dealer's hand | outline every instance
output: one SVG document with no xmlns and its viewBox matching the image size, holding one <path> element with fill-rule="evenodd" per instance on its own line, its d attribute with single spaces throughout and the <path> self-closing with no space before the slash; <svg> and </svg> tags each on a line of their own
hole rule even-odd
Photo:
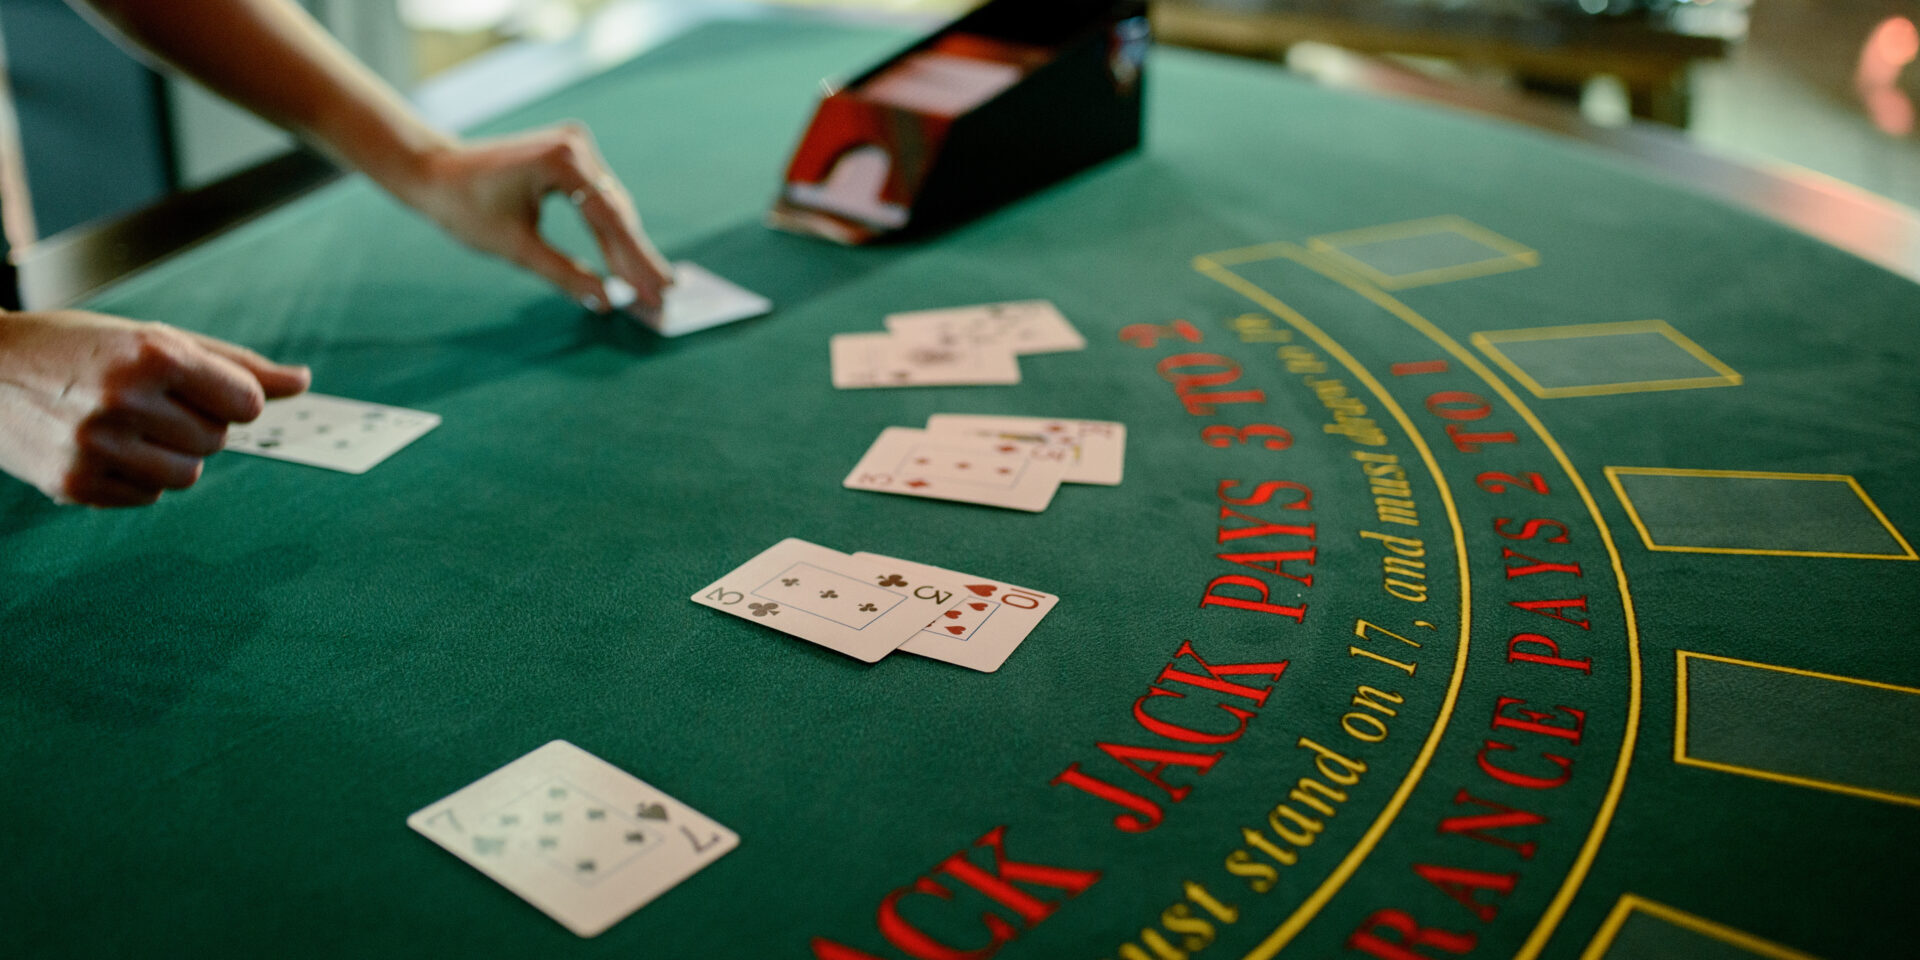
<svg viewBox="0 0 1920 960">
<path fill-rule="evenodd" d="M 166 490 L 188 488 L 200 477 L 203 458 L 221 449 L 229 423 L 247 423 L 262 414 L 265 399 L 296 395 L 307 388 L 311 375 L 306 368 L 276 364 L 244 348 L 161 324 L 136 322 L 79 310 L 0 314 L 0 469 L 34 486 L 57 501 L 105 507 L 150 505 Z"/>
<path fill-rule="evenodd" d="M 671 284 L 671 268 L 645 235 L 629 194 L 609 170 L 585 128 L 570 124 L 489 142 L 450 145 L 431 151 L 417 167 L 414 183 L 395 184 L 395 193 L 468 245 L 499 256 L 535 272 L 595 312 L 607 312 L 609 298 L 599 274 L 548 244 L 538 231 L 542 198 L 554 192 L 568 196 L 594 234 L 610 272 L 631 286 L 640 305 L 658 309 L 663 288 Z"/>
</svg>

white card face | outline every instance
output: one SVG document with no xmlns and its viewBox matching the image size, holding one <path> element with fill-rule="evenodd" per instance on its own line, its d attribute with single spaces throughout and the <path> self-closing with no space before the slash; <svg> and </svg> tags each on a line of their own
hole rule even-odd
<svg viewBox="0 0 1920 960">
<path fill-rule="evenodd" d="M 890 314 L 884 319 L 888 331 L 908 342 L 952 347 L 1005 348 L 1018 355 L 1080 350 L 1086 347 L 1085 339 L 1050 301 L 1026 300 L 961 307 Z"/>
<path fill-rule="evenodd" d="M 675 337 L 720 325 L 766 314 L 774 308 L 771 301 L 718 276 L 689 260 L 673 264 L 675 283 L 665 291 L 662 310 L 634 312 L 636 318 L 662 336 Z M 617 278 L 609 278 L 605 283 L 611 305 L 619 310 L 633 305 L 635 294 L 631 287 Z"/>
<path fill-rule="evenodd" d="M 593 937 L 738 846 L 739 836 L 670 796 L 568 742 L 555 740 L 408 817 L 409 826 L 508 888 L 580 936 Z"/>
<path fill-rule="evenodd" d="M 959 584 L 915 575 L 874 560 L 856 558 L 804 541 L 789 537 L 693 595 L 694 601 L 871 663 L 893 651 L 956 601 Z"/>
<path fill-rule="evenodd" d="M 1065 448 L 1071 451 L 1071 461 L 1065 476 L 1065 482 L 1108 485 L 1120 485 L 1124 471 L 1126 427 L 1120 422 L 1003 416 L 936 414 L 928 419 L 927 430 L 933 434 L 993 440 L 1012 440 Z"/>
<path fill-rule="evenodd" d="M 361 475 L 440 424 L 441 418 L 435 414 L 308 392 L 266 403 L 265 412 L 250 424 L 230 426 L 225 446 L 228 450 Z"/>
<path fill-rule="evenodd" d="M 1039 445 L 935 436 L 916 428 L 887 427 L 842 484 L 848 488 L 980 504 L 1036 512 L 1044 510 L 1058 489 L 1068 465 L 1069 452 L 1064 448 L 1050 450 Z"/>
<path fill-rule="evenodd" d="M 953 385 L 1017 385 L 1021 378 L 1016 357 L 1007 348 L 971 348 L 909 343 L 886 333 L 835 334 L 830 341 L 833 386 L 840 389 Z"/>
<path fill-rule="evenodd" d="M 1057 596 L 999 581 L 866 553 L 855 553 L 855 558 L 869 558 L 907 567 L 929 578 L 960 583 L 959 601 L 903 645 L 900 650 L 984 672 L 996 672 L 1058 602 Z"/>
</svg>

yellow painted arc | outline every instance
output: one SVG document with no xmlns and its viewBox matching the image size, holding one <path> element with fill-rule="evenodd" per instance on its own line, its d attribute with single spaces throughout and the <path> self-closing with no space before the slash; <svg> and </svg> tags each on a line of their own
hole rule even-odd
<svg viewBox="0 0 1920 960">
<path fill-rule="evenodd" d="M 1432 451 L 1407 414 L 1382 385 L 1352 354 L 1307 318 L 1265 290 L 1240 277 L 1204 255 L 1192 261 L 1195 269 L 1264 307 L 1334 358 L 1370 391 L 1406 434 L 1433 478 L 1452 531 L 1461 587 L 1459 638 L 1452 676 L 1427 740 L 1375 821 L 1336 867 L 1278 928 L 1245 956 L 1245 960 L 1269 960 L 1293 939 L 1357 870 L 1398 815 L 1428 767 L 1450 721 L 1465 674 L 1471 623 L 1471 587 L 1464 537 L 1454 497 Z"/>
<path fill-rule="evenodd" d="M 1518 413 L 1551 453 L 1587 507 L 1610 558 L 1621 597 L 1628 642 L 1629 664 L 1629 702 L 1621 747 L 1612 778 L 1589 835 L 1562 885 L 1523 945 L 1514 960 L 1534 960 L 1544 948 L 1586 876 L 1611 823 L 1625 785 L 1639 731 L 1643 682 L 1637 625 L 1630 588 L 1618 548 L 1590 490 L 1563 449 L 1519 395 L 1479 359 L 1448 334 L 1398 299 L 1294 244 L 1273 245 L 1285 256 L 1360 294 L 1422 333 L 1479 377 Z"/>
</svg>

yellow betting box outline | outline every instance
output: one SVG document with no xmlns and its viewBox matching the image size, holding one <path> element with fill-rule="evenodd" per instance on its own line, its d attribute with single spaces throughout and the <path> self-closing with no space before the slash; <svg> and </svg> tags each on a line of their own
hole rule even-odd
<svg viewBox="0 0 1920 960">
<path fill-rule="evenodd" d="M 1470 336 L 1471 342 L 1538 398 L 1548 399 L 1742 385 L 1744 377 L 1663 320 L 1649 319 L 1635 321 L 1543 327 L 1477 332 Z M 1503 343 L 1566 339 L 1581 339 L 1648 333 L 1664 337 L 1713 372 L 1713 376 L 1556 387 L 1544 387 L 1495 345 Z"/>
<path fill-rule="evenodd" d="M 1689 755 L 1687 739 L 1689 712 L 1688 681 L 1688 663 L 1690 659 L 1706 660 L 1760 670 L 1766 670 L 1829 681 L 1888 690 L 1920 696 L 1920 689 L 1862 679 L 1737 659 L 1680 649 L 1677 653 L 1677 692 L 1674 755 L 1674 763 L 1744 776 L 1920 808 L 1920 796 L 1869 788 L 1709 760 Z"/>
<path fill-rule="evenodd" d="M 1604 472 L 1648 550 L 1662 552 L 1684 552 L 1722 554 L 1860 559 L 1920 560 L 1920 556 L 1851 475 L 1750 471 L 1606 466 Z M 1899 546 L 1901 553 L 1867 553 L 1832 551 L 1694 546 L 1656 543 L 1619 479 L 1623 475 L 1791 480 L 1813 482 L 1841 482 L 1847 484 L 1864 505 Z"/>
<path fill-rule="evenodd" d="M 1733 946 L 1759 957 L 1775 960 L 1818 960 L 1811 955 L 1765 940 L 1748 933 L 1630 893 L 1622 895 L 1586 949 L 1580 956 L 1580 960 L 1603 960 L 1630 914 L 1637 912 Z"/>
<path fill-rule="evenodd" d="M 1456 215 L 1446 215 L 1363 228 L 1316 236 L 1306 241 L 1309 249 L 1385 290 L 1397 290 L 1483 276 L 1537 266 L 1541 260 L 1538 252 Z M 1482 260 L 1396 275 L 1387 274 L 1350 254 L 1346 250 L 1374 243 L 1414 238 L 1451 232 L 1486 247 L 1496 255 Z"/>
</svg>

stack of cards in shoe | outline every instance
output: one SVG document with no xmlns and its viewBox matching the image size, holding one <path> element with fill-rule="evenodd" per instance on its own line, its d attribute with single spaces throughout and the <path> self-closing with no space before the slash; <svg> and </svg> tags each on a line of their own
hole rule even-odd
<svg viewBox="0 0 1920 960">
<path fill-rule="evenodd" d="M 830 341 L 833 386 L 840 389 L 921 386 L 1016 384 L 1021 381 L 1017 355 L 1085 349 L 1086 341 L 1051 303 L 1042 299 L 890 314 L 885 319 L 886 333 L 854 333 L 835 335 Z"/>
<path fill-rule="evenodd" d="M 674 284 L 665 291 L 661 310 L 636 310 L 637 291 L 617 277 L 607 278 L 605 286 L 612 308 L 623 310 L 663 337 L 675 337 L 766 314 L 774 308 L 771 301 L 723 278 L 690 261 L 673 263 Z"/>
<path fill-rule="evenodd" d="M 693 595 L 691 600 L 871 663 L 897 649 L 984 672 L 996 671 L 1058 601 L 1057 596 L 991 579 L 869 553 L 847 554 L 789 537 Z"/>
<path fill-rule="evenodd" d="M 887 427 L 842 484 L 848 488 L 964 502 L 1035 512 L 1045 510 L 1062 482 L 1118 486 L 1123 475 L 1126 427 L 1118 422 L 1020 417 L 935 414 L 924 430 L 900 427 Z"/>
<path fill-rule="evenodd" d="M 643 781 L 565 741 L 555 740 L 408 817 L 408 825 L 525 899 L 581 937 L 593 937 L 738 846 L 737 834 Z"/>
</svg>

